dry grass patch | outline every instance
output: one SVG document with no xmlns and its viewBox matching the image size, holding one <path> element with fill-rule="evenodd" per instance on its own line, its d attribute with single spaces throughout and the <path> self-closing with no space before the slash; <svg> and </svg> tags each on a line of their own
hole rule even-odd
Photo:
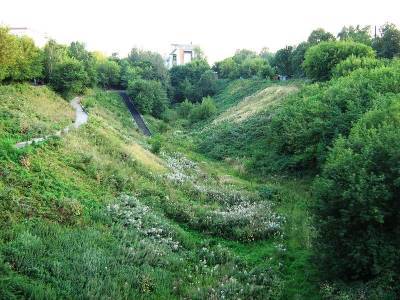
<svg viewBox="0 0 400 300">
<path fill-rule="evenodd" d="M 256 113 L 261 111 L 265 109 L 269 106 L 274 104 L 291 93 L 298 91 L 298 87 L 293 85 L 289 85 L 287 86 L 275 86 L 269 87 L 245 98 L 239 103 L 226 111 L 213 121 L 213 124 L 217 124 L 224 121 L 240 122 L 248 118 Z"/>
<path fill-rule="evenodd" d="M 144 148 L 139 144 L 138 143 L 134 143 L 129 145 L 124 146 L 125 151 L 134 157 L 137 161 L 139 163 L 153 171 L 159 173 L 163 173 L 167 171 L 167 169 L 163 161 L 158 157 L 149 151 Z"/>
</svg>

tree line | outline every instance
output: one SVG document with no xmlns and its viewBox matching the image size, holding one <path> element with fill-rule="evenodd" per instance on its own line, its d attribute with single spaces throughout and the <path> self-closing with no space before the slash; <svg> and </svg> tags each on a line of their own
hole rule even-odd
<svg viewBox="0 0 400 300">
<path fill-rule="evenodd" d="M 213 68 L 217 73 L 219 78 L 233 79 L 258 77 L 273 79 L 278 74 L 287 76 L 290 78 L 309 78 L 313 80 L 329 79 L 329 70 L 322 70 L 319 74 L 316 69 L 316 65 L 324 66 L 324 62 L 317 58 L 324 52 L 337 52 L 331 55 L 337 55 L 336 61 L 346 56 L 349 53 L 355 56 L 373 56 L 372 51 L 376 53 L 376 57 L 389 59 L 400 55 L 400 30 L 393 24 L 387 23 L 380 27 L 379 31 L 376 36 L 371 37 L 371 26 L 344 26 L 337 36 L 320 28 L 312 31 L 306 41 L 302 42 L 296 46 L 286 46 L 275 53 L 270 52 L 267 47 L 263 49 L 258 53 L 248 50 L 238 50 L 234 56 L 215 63 Z M 315 49 L 315 47 L 321 43 L 325 46 Z M 307 51 L 313 48 L 313 51 Z"/>
</svg>

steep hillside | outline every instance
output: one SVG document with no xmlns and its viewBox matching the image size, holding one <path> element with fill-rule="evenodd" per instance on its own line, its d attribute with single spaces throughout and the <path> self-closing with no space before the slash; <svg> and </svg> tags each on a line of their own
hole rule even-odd
<svg viewBox="0 0 400 300">
<path fill-rule="evenodd" d="M 89 112 L 89 123 L 61 138 L 51 139 L 41 144 L 19 149 L 7 146 L 0 153 L 0 271 L 0 298 L 104 298 L 121 299 L 226 298 L 263 299 L 315 294 L 312 283 L 299 274 L 310 273 L 305 264 L 310 233 L 305 225 L 308 221 L 303 208 L 310 199 L 304 185 L 287 181 L 249 182 L 226 164 L 213 162 L 192 151 L 193 145 L 189 135 L 173 131 L 165 133 L 161 154 L 150 153 L 150 141 L 138 132 L 127 109 L 117 94 L 95 91 L 82 99 Z M 50 129 L 56 128 L 53 121 L 70 122 L 72 116 L 66 102 L 41 87 L 50 97 L 34 106 L 19 107 L 1 104 L 5 109 L 1 144 L 21 139 L 20 133 L 12 130 L 15 115 L 23 114 L 28 120 L 36 116 Z M 21 91 L 11 85 L 9 99 L 25 98 L 29 100 L 37 96 L 31 88 L 26 87 Z M 54 105 L 48 106 L 50 100 Z"/>
<path fill-rule="evenodd" d="M 213 158 L 233 160 L 239 162 L 244 167 L 249 158 L 254 156 L 264 141 L 265 136 L 264 131 L 265 126 L 269 123 L 275 109 L 281 105 L 284 100 L 291 95 L 296 94 L 302 82 L 290 83 L 269 83 L 268 87 L 241 98 L 236 104 L 221 112 L 211 123 L 204 126 L 198 134 L 198 149 L 205 154 Z M 223 91 L 215 98 L 218 99 L 227 92 Z M 254 88 L 259 85 L 254 81 Z"/>
</svg>

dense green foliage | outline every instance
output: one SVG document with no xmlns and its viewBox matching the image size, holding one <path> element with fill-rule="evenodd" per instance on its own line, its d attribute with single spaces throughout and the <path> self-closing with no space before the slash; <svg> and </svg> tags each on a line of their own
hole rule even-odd
<svg viewBox="0 0 400 300">
<path fill-rule="evenodd" d="M 28 37 L 17 37 L 10 34 L 6 28 L 0 27 L 0 82 L 4 80 L 13 81 L 22 81 L 35 79 L 39 79 L 43 76 L 42 55 L 42 51 L 36 47 L 32 39 Z"/>
<path fill-rule="evenodd" d="M 190 113 L 189 117 L 192 122 L 200 121 L 201 120 L 205 120 L 209 118 L 213 115 L 214 115 L 216 111 L 216 107 L 214 102 L 212 98 L 210 97 L 205 97 L 200 104 L 194 106 Z"/>
<path fill-rule="evenodd" d="M 373 42 L 373 46 L 377 53 L 379 57 L 387 58 L 392 59 L 390 58 L 396 57 L 400 55 L 400 30 L 393 24 L 387 23 L 380 28 L 380 35 Z"/>
<path fill-rule="evenodd" d="M 82 93 L 88 81 L 88 75 L 85 71 L 84 66 L 81 62 L 73 58 L 67 58 L 62 62 L 56 65 L 52 71 L 52 74 L 50 78 L 50 83 L 53 88 L 57 91 L 65 95 L 75 94 Z"/>
<path fill-rule="evenodd" d="M 363 58 L 350 56 L 335 67 L 335 78 L 326 83 L 317 83 L 304 86 L 301 91 L 283 99 L 278 103 L 239 121 L 218 118 L 199 133 L 198 149 L 209 156 L 230 162 L 239 169 L 269 178 L 273 174 L 320 174 L 315 181 L 313 190 L 316 202 L 313 206 L 315 235 L 313 240 L 314 262 L 320 271 L 320 280 L 328 280 L 321 288 L 321 294 L 328 299 L 357 299 L 362 292 L 369 299 L 396 299 L 400 293 L 395 283 L 400 279 L 398 254 L 400 249 L 399 230 L 399 178 L 400 102 L 400 70 L 398 61 L 383 61 L 370 57 Z"/>
<path fill-rule="evenodd" d="M 235 55 L 222 61 L 215 63 L 214 68 L 220 78 L 230 79 L 247 78 L 252 78 L 256 77 L 261 79 L 265 79 L 272 78 L 275 73 L 269 63 L 268 59 L 261 55 L 262 54 L 258 55 L 254 52 L 245 49 L 236 51 Z"/>
<path fill-rule="evenodd" d="M 334 68 L 332 72 L 332 76 L 335 78 L 348 75 L 356 69 L 365 68 L 371 69 L 382 66 L 384 65 L 384 61 L 375 58 L 369 57 L 358 57 L 351 55 L 346 59 L 337 64 Z"/>
<path fill-rule="evenodd" d="M 350 26 L 348 27 L 344 26 L 340 32 L 338 34 L 338 38 L 341 40 L 351 40 L 355 42 L 366 44 L 366 45 L 371 46 L 372 42 L 370 33 L 371 27 L 372 26 L 366 26 L 362 27 L 359 25 L 355 26 Z"/>
<path fill-rule="evenodd" d="M 305 55 L 305 59 L 303 65 L 307 76 L 314 81 L 325 81 L 331 78 L 333 69 L 336 65 L 350 56 L 361 57 L 374 57 L 374 52 L 372 48 L 363 44 L 350 41 L 343 41 L 337 42 L 333 41 L 331 42 L 322 42 L 308 49 Z"/>
<path fill-rule="evenodd" d="M 335 143 L 324 166 L 321 177 L 317 179 L 314 189 L 318 200 L 315 210 L 318 230 L 316 255 L 319 263 L 326 271 L 326 275 L 331 278 L 354 279 L 370 279 L 379 276 L 383 276 L 388 286 L 393 282 L 398 282 L 400 274 L 399 248 L 400 224 L 400 188 L 399 184 L 400 166 L 400 97 L 396 96 L 381 100 L 381 107 L 369 112 L 354 125 L 348 138 L 339 138 Z M 399 287 L 394 286 L 393 295 L 400 293 Z"/>
<path fill-rule="evenodd" d="M 184 65 L 175 66 L 171 68 L 170 73 L 171 83 L 174 102 L 181 102 L 187 99 L 193 102 L 197 102 L 206 96 L 212 96 L 216 90 L 216 83 L 217 79 L 215 73 L 210 68 L 206 60 L 196 59 L 191 62 Z"/>
<path fill-rule="evenodd" d="M 167 103 L 167 96 L 165 91 L 160 82 L 152 80 L 138 79 L 129 83 L 127 91 L 129 95 L 134 99 L 135 103 L 140 111 L 144 113 L 150 113 L 154 115 L 159 117 L 166 107 Z"/>
</svg>

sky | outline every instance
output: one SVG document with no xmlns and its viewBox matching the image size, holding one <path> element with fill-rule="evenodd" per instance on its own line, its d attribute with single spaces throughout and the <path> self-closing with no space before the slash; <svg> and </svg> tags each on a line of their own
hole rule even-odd
<svg viewBox="0 0 400 300">
<path fill-rule="evenodd" d="M 295 45 L 306 39 L 312 30 L 321 27 L 336 35 L 344 25 L 366 25 L 379 26 L 389 21 L 400 27 L 400 0 L 382 0 L 376 1 L 364 0 L 288 0 L 284 1 L 252 0 L 185 0 L 156 1 L 152 0 L 114 0 L 110 1 L 92 0 L 0 0 L 0 24 L 12 27 L 29 27 L 28 33 L 42 46 L 48 37 L 67 44 L 73 41 L 83 41 L 90 51 L 98 50 L 108 55 L 116 51 L 122 57 L 126 56 L 132 47 L 137 47 L 158 52 L 163 55 L 168 53 L 171 43 L 193 43 L 201 47 L 211 63 L 233 55 L 235 50 L 244 48 L 259 51 L 263 46 L 275 51 L 287 45 Z"/>
</svg>

